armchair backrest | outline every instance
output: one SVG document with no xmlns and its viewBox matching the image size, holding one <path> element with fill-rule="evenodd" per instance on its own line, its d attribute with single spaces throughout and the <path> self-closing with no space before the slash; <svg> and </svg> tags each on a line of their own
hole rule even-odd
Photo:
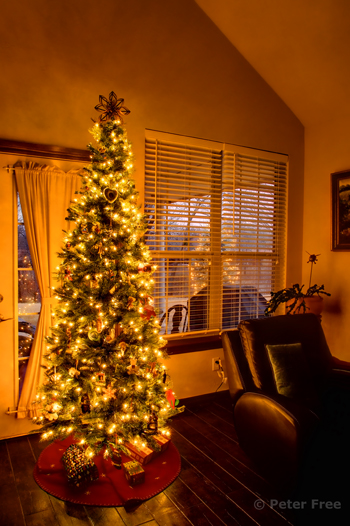
<svg viewBox="0 0 350 526">
<path fill-rule="evenodd" d="M 237 329 L 222 331 L 222 344 L 224 352 L 226 369 L 228 379 L 230 396 L 234 405 L 240 396 L 246 391 L 250 391 L 254 390 L 254 385 L 247 361 L 242 348 L 239 332 Z"/>
<path fill-rule="evenodd" d="M 321 386 L 331 371 L 332 365 L 332 357 L 319 319 L 313 314 L 300 314 L 296 315 L 286 315 L 257 319 L 245 320 L 239 324 L 238 330 L 245 357 L 248 364 L 254 386 L 267 393 L 276 393 L 276 387 L 265 346 L 266 344 L 275 345 L 280 344 L 301 343 L 303 352 L 308 363 L 316 388 Z"/>
</svg>

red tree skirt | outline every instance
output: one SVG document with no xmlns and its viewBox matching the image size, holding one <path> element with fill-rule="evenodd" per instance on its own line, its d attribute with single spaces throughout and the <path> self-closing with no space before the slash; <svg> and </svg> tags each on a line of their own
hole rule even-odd
<svg viewBox="0 0 350 526">
<path fill-rule="evenodd" d="M 143 468 L 145 472 L 145 483 L 131 487 L 125 477 L 123 469 L 117 470 L 112 464 L 110 459 L 104 459 L 101 453 L 93 459 L 99 471 L 99 479 L 82 488 L 77 488 L 68 482 L 65 470 L 61 460 L 63 454 L 69 445 L 73 442 L 70 437 L 62 441 L 55 441 L 42 452 L 34 469 L 34 478 L 38 485 L 48 493 L 62 500 L 85 505 L 104 506 L 120 506 L 131 505 L 150 498 L 162 491 L 174 481 L 180 472 L 181 466 L 180 456 L 175 446 L 170 442 L 167 450 L 161 453 Z M 123 463 L 133 459 L 122 454 Z"/>
</svg>

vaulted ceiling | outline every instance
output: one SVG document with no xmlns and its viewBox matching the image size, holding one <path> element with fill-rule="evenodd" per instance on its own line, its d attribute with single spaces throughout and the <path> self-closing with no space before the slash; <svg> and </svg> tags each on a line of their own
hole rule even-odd
<svg viewBox="0 0 350 526">
<path fill-rule="evenodd" d="M 196 0 L 197 3 L 238 50 L 290 108 L 306 128 L 326 123 L 344 116 L 350 116 L 350 0 Z"/>
</svg>

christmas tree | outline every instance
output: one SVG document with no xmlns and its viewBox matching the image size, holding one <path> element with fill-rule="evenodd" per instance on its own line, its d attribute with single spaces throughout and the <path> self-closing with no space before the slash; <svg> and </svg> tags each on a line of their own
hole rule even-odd
<svg viewBox="0 0 350 526">
<path fill-rule="evenodd" d="M 75 199 L 68 210 L 68 220 L 74 223 L 74 229 L 65 233 L 64 245 L 59 255 L 62 261 L 57 272 L 58 284 L 54 295 L 59 301 L 54 313 L 54 323 L 47 341 L 45 380 L 38 392 L 37 402 L 41 404 L 41 417 L 34 419 L 42 428 L 42 439 L 63 439 L 70 435 L 85 448 L 85 454 L 91 458 L 103 450 L 105 456 L 120 457 L 120 452 L 127 453 L 126 445 L 159 447 L 154 437 L 159 433 L 169 435 L 168 423 L 170 417 L 182 411 L 183 407 L 178 408 L 162 358 L 167 357 L 163 347 L 166 342 L 159 336 L 160 326 L 152 302 L 153 270 L 150 253 L 142 237 L 147 228 L 146 217 L 140 212 L 134 180 L 130 177 L 133 169 L 131 148 L 123 123 L 123 117 L 131 112 L 124 106 L 124 101 L 111 92 L 108 99 L 102 96 L 95 109 L 100 112 L 99 118 L 90 131 L 98 145 L 88 145 L 91 155 L 91 164 L 85 167 L 80 199 Z"/>
</svg>

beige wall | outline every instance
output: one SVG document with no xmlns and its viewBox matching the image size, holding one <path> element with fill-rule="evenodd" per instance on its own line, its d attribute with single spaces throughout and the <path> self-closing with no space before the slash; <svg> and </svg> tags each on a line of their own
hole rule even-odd
<svg viewBox="0 0 350 526">
<path fill-rule="evenodd" d="M 325 299 L 325 310 L 323 316 L 323 325 L 331 352 L 340 358 L 350 360 L 350 304 L 349 300 L 350 290 L 350 252 L 331 252 L 331 173 L 350 169 L 350 140 L 349 117 L 345 116 L 330 123 L 329 122 L 306 131 L 305 152 L 305 195 L 304 228 L 303 273 L 303 283 L 308 280 L 310 265 L 306 264 L 308 257 L 307 252 L 321 254 L 314 270 L 313 281 L 318 284 L 324 284 L 326 291 L 332 293 L 331 297 Z"/>
<path fill-rule="evenodd" d="M 290 158 L 289 203 L 303 203 L 303 127 L 293 114 L 221 33 L 192 0 L 122 0 L 62 0 L 58 2 L 18 0 L 2 4 L 0 43 L 2 51 L 0 85 L 0 98 L 3 102 L 0 123 L 0 138 L 82 148 L 91 140 L 87 129 L 92 125 L 90 118 L 98 116 L 93 107 L 98 103 L 98 94 L 107 95 L 112 90 L 125 99 L 125 105 L 132 111 L 126 122 L 136 160 L 136 181 L 142 195 L 143 189 L 144 128 L 209 139 L 289 154 Z M 288 256 L 287 282 L 300 280 L 302 244 L 302 213 L 289 205 Z M 181 396 L 213 391 L 216 387 L 210 367 L 210 357 L 198 352 L 195 360 L 209 360 L 208 371 L 197 390 L 198 369 L 194 367 L 190 357 L 174 358 L 170 364 L 175 376 L 182 377 L 178 372 L 185 369 L 192 372 L 192 380 L 187 382 L 193 389 L 184 388 Z M 3 253 L 11 255 L 12 239 L 7 218 L 11 212 L 11 204 L 5 199 L 6 218 L 2 215 L 0 225 Z M 1 281 L 12 279 L 13 260 L 8 257 L 0 262 Z M 7 326 L 1 343 L 12 352 L 11 327 Z M 6 305 L 14 305 L 6 293 Z"/>
</svg>

